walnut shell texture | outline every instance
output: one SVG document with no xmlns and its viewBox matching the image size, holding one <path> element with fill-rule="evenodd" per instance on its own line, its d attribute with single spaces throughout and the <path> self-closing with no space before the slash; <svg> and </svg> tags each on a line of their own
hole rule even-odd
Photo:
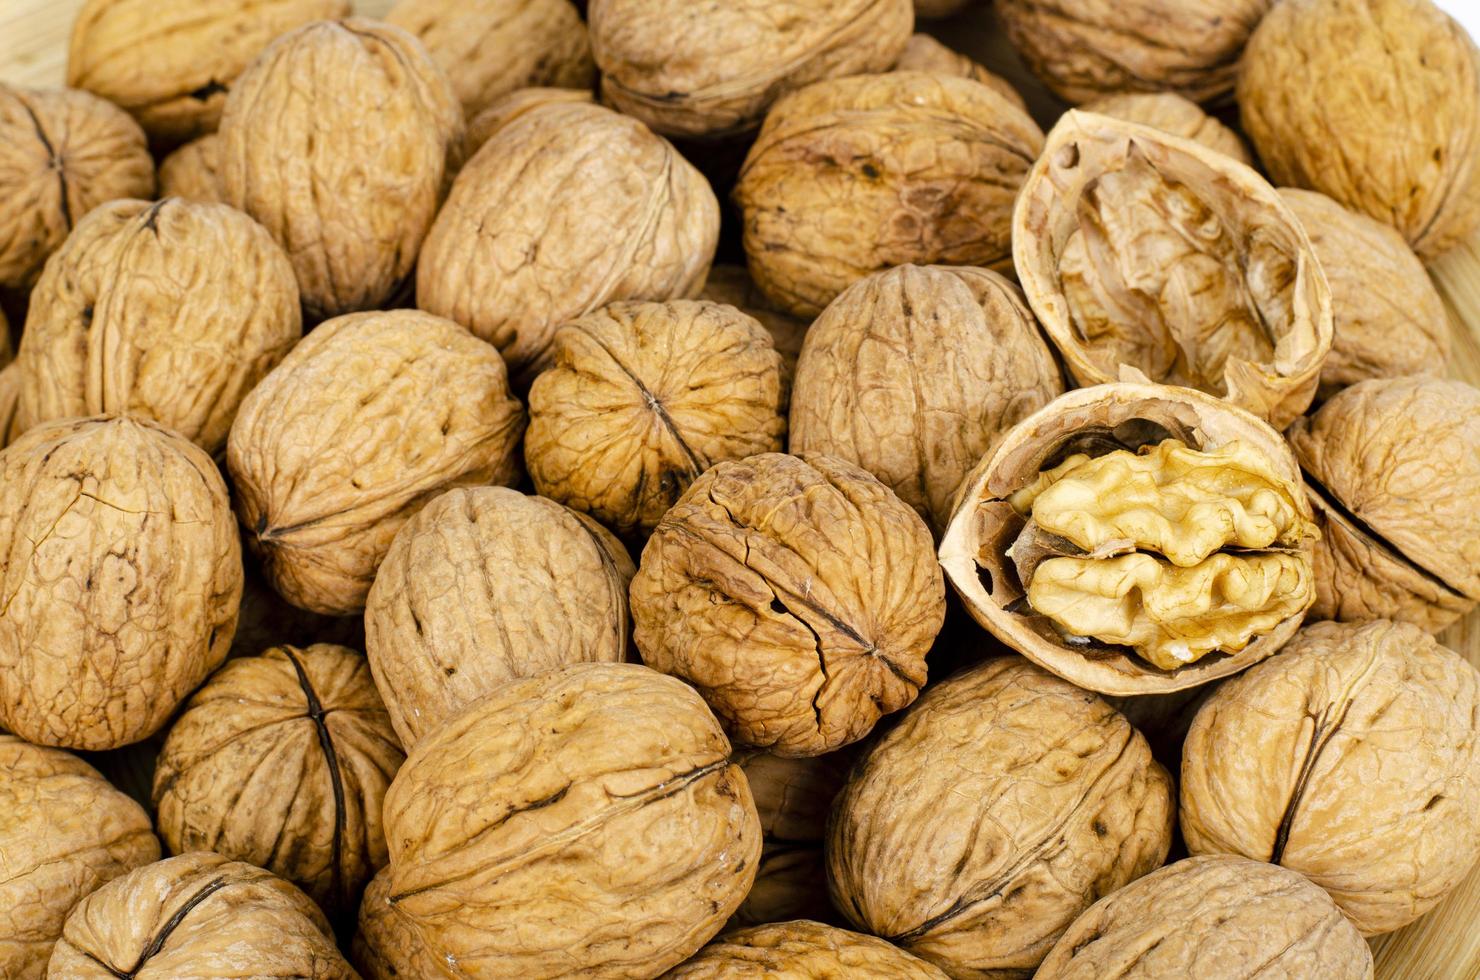
<svg viewBox="0 0 1480 980">
<path fill-rule="evenodd" d="M 494 100 L 480 112 L 469 118 L 464 143 L 464 154 L 468 160 L 499 130 L 531 109 L 550 102 L 567 102 L 591 104 L 595 101 L 592 92 L 586 89 L 539 87 L 520 88 Z"/>
<path fill-rule="evenodd" d="M 220 136 L 215 132 L 191 141 L 171 152 L 161 161 L 158 172 L 160 197 L 178 197 L 193 201 L 220 203 L 223 199 L 220 172 Z"/>
<path fill-rule="evenodd" d="M 1202 109 L 1198 104 L 1173 92 L 1125 93 L 1104 96 L 1082 105 L 1084 111 L 1130 121 L 1200 143 L 1247 165 L 1253 165 L 1254 160 L 1247 146 L 1238 134 Z"/>
<path fill-rule="evenodd" d="M 781 408 L 784 414 L 789 404 L 797 362 L 810 321 L 797 318 L 774 308 L 756 286 L 744 265 L 717 264 L 711 268 L 703 289 L 697 298 L 734 307 L 759 321 L 771 336 L 773 346 L 781 357 Z"/>
<path fill-rule="evenodd" d="M 410 977 L 419 980 L 462 980 L 463 974 L 450 972 L 456 968 L 456 959 L 450 965 L 445 955 L 439 955 L 428 946 L 412 922 L 390 900 L 390 871 L 388 867 L 377 874 L 366 888 L 360 905 L 358 927 L 350 946 L 350 960 L 364 980 L 403 980 Z"/>
<path fill-rule="evenodd" d="M 18 364 L 11 362 L 0 370 L 0 449 L 6 447 L 19 436 L 19 405 L 22 381 L 21 370 Z"/>
<path fill-rule="evenodd" d="M 822 980 L 841 977 L 888 977 L 903 980 L 944 980 L 946 974 L 936 967 L 880 939 L 812 921 L 798 920 L 764 925 L 729 932 L 709 944 L 694 957 L 664 975 L 664 980 L 721 980 L 746 976 L 763 980 Z"/>
<path fill-rule="evenodd" d="M 1026 112 L 1027 107 L 1021 95 L 1011 83 L 970 58 L 948 47 L 928 34 L 916 33 L 910 39 L 894 67 L 894 71 L 921 71 L 946 75 L 953 75 L 973 80 L 991 87 Z"/>
</svg>

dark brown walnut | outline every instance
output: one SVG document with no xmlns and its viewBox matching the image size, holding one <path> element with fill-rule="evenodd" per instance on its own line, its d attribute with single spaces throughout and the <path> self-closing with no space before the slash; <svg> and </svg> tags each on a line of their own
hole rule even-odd
<svg viewBox="0 0 1480 980">
<path fill-rule="evenodd" d="M 380 566 L 366 603 L 366 647 L 370 665 L 398 736 L 408 748 L 463 707 L 502 684 L 572 663 L 594 661 L 615 662 L 627 659 L 630 624 L 626 589 L 635 569 L 624 547 L 599 524 L 550 500 L 499 487 L 454 488 L 431 501 L 400 530 Z"/>
<path fill-rule="evenodd" d="M 9 980 L 36 980 L 46 975 L 46 965 L 69 912 L 86 895 L 115 877 L 158 859 L 160 851 L 146 812 L 135 802 L 113 788 L 95 769 L 66 752 L 31 745 L 9 734 L 0 734 L 0 850 L 4 877 L 0 879 L 0 972 Z"/>
<path fill-rule="evenodd" d="M 1240 69 L 1238 95 L 1243 126 L 1276 184 L 1320 190 L 1344 206 L 1395 227 L 1423 260 L 1432 259 L 1465 240 L 1480 223 L 1480 55 L 1463 27 L 1428 0 L 1298 0 L 1276 4 L 1251 38 Z"/>
<path fill-rule="evenodd" d="M 1338 393 L 1311 418 L 1299 420 L 1288 433 L 1324 531 L 1315 555 L 1317 598 L 1311 614 L 1314 618 L 1360 621 L 1382 618 L 1411 622 L 1435 633 L 1474 607 L 1480 596 L 1480 391 L 1455 380 L 1409 378 L 1363 381 Z"/>
<path fill-rule="evenodd" d="M 1028 301 L 1080 385 L 1140 380 L 1191 387 L 1225 398 L 1283 429 L 1309 406 L 1334 335 L 1331 293 L 1302 226 L 1276 191 L 1251 169 L 1202 145 L 1131 122 L 1072 110 L 1057 124 L 1025 184 L 1013 218 L 1013 246 L 1017 271 Z"/>
<path fill-rule="evenodd" d="M 1366 936 L 1391 931 L 1421 916 L 1464 878 L 1480 856 L 1480 671 L 1413 625 L 1380 620 L 1362 624 L 1317 623 L 1301 631 L 1278 656 L 1220 687 L 1200 710 L 1188 736 L 1181 773 L 1181 827 L 1191 853 L 1233 853 L 1291 868 L 1323 887 Z"/>
<path fill-rule="evenodd" d="M 351 5 L 347 0 L 218 0 L 203 6 L 193 0 L 87 0 L 73 22 L 67 60 L 67 84 L 103 97 L 132 114 L 153 140 L 166 144 L 182 142 L 216 130 L 229 89 L 257 55 L 277 36 L 314 21 L 348 16 Z"/>
<path fill-rule="evenodd" d="M 451 487 L 513 483 L 518 475 L 517 449 L 526 419 L 520 402 L 509 393 L 505 368 L 496 351 L 450 321 L 412 310 L 345 315 L 316 327 L 244 400 L 228 441 L 227 463 L 235 486 L 237 515 L 277 592 L 298 607 L 330 616 L 361 612 L 377 568 L 399 529 L 432 498 Z"/>
<path fill-rule="evenodd" d="M 809 323 L 774 308 L 751 280 L 748 270 L 742 265 L 719 264 L 712 267 L 698 299 L 735 307 L 760 322 L 771 336 L 773 346 L 781 358 L 781 409 L 784 414 L 788 408 L 797 362 Z"/>
<path fill-rule="evenodd" d="M 912 36 L 894 67 L 895 71 L 922 71 L 971 79 L 992 88 L 1026 111 L 1026 104 L 1012 84 L 970 58 L 949 48 L 928 34 L 917 33 Z"/>
<path fill-rule="evenodd" d="M 1276 866 L 1225 855 L 1192 857 L 1157 870 L 1097 902 L 1071 925 L 1035 974 L 1035 980 L 1096 980 L 1108 976 L 1137 980 L 1166 977 L 1215 977 L 1230 980 L 1253 980 L 1258 977 L 1321 977 L 1330 980 L 1371 980 L 1374 960 L 1366 942 L 1326 894 L 1299 875 Z"/>
<path fill-rule="evenodd" d="M 656 976 L 694 953 L 721 928 L 751 885 L 760 855 L 761 830 L 744 774 L 730 759 L 731 746 L 698 694 L 679 681 L 631 664 L 579 664 L 508 683 L 471 705 L 417 743 L 386 797 L 385 816 L 391 859 L 385 902 L 362 916 L 362 933 L 379 919 L 402 944 L 401 953 L 423 948 L 461 977 Z"/>
<path fill-rule="evenodd" d="M 102 205 L 83 218 L 47 266 L 32 294 L 19 359 L 23 371 L 19 421 L 23 429 L 53 419 L 100 414 L 127 414 L 156 421 L 214 453 L 222 448 L 242 398 L 284 357 L 301 335 L 300 298 L 289 259 L 261 226 L 238 211 L 222 205 L 167 198 L 157 202 L 122 200 Z"/>
<path fill-rule="evenodd" d="M 418 270 L 417 300 L 421 308 L 457 321 L 497 347 L 522 388 L 550 362 L 550 343 L 559 325 L 618 300 L 662 300 L 695 296 L 703 284 L 718 239 L 719 206 L 706 180 L 669 145 L 635 120 L 594 105 L 548 99 L 502 124 L 463 168 L 427 240 Z"/>
<path fill-rule="evenodd" d="M 223 196 L 219 172 L 220 154 L 220 134 L 211 133 L 183 145 L 166 156 L 160 164 L 158 172 L 159 189 L 161 197 L 178 197 L 199 202 L 220 203 Z"/>
<path fill-rule="evenodd" d="M 1123 383 L 1070 391 L 1005 434 L 963 482 L 954 514 L 940 545 L 940 562 L 971 615 L 1003 642 L 1037 664 L 1083 687 L 1117 697 L 1178 691 L 1233 674 L 1275 653 L 1294 633 L 1316 594 L 1312 555 L 1317 535 L 1295 458 L 1279 433 L 1248 413 L 1192 389 Z"/>
<path fill-rule="evenodd" d="M 329 643 L 359 650 L 365 649 L 364 617 L 359 615 L 347 616 L 324 616 L 294 607 L 275 592 L 256 562 L 245 562 L 243 590 L 237 628 L 229 657 L 255 656 L 273 647 L 289 643 L 302 646 L 318 643 Z"/>
<path fill-rule="evenodd" d="M 147 198 L 153 195 L 155 180 L 153 165 L 142 130 L 128 115 L 103 99 L 72 89 L 26 89 L 0 84 L 0 287 L 24 290 L 33 286 L 47 258 L 61 244 L 77 221 L 100 203 L 118 198 Z"/>
<path fill-rule="evenodd" d="M 231 659 L 192 697 L 171 728 L 159 758 L 152 794 L 161 836 L 173 854 L 207 850 L 266 869 L 299 886 L 331 915 L 354 912 L 365 884 L 388 859 L 380 815 L 385 792 L 404 757 L 364 656 L 349 648 L 320 644 L 300 648 L 282 645 L 257 656 Z"/>
<path fill-rule="evenodd" d="M 851 283 L 871 273 L 905 263 L 977 265 L 1009 270 L 1012 204 L 1042 146 L 1042 133 L 1025 111 L 997 91 L 969 79 L 920 71 L 825 80 L 785 97 L 772 108 L 742 168 L 733 196 L 743 212 L 745 248 L 752 277 L 774 304 L 797 316 L 814 317 Z"/>
<path fill-rule="evenodd" d="M 723 934 L 686 962 L 663 975 L 665 980 L 723 980 L 744 977 L 771 980 L 828 980 L 841 977 L 888 977 L 903 980 L 943 980 L 947 975 L 934 966 L 882 940 L 813 921 L 797 920 L 752 927 Z"/>
<path fill-rule="evenodd" d="M 248 975 L 256 980 L 355 980 L 356 974 L 336 949 L 332 931 L 318 907 L 296 887 L 264 870 L 210 853 L 191 853 L 144 866 L 98 889 L 81 902 L 69 917 L 46 974 L 53 980 L 171 980 L 188 977 L 198 980 L 230 980 Z"/>
<path fill-rule="evenodd" d="M 911 0 L 840 0 L 822 5 L 795 0 L 741 0 L 732 3 L 696 4 L 683 0 L 591 0 L 588 11 L 593 54 L 602 74 L 602 97 L 617 109 L 640 119 L 657 132 L 673 136 L 713 138 L 753 130 L 777 98 L 821 79 L 889 70 L 902 51 L 914 25 Z"/>
<path fill-rule="evenodd" d="M 1245 164 L 1253 165 L 1253 158 L 1241 136 L 1206 112 L 1196 103 L 1173 92 L 1152 93 L 1126 93 L 1103 96 L 1085 104 L 1082 110 L 1133 122 L 1200 143 Z"/>
<path fill-rule="evenodd" d="M 799 362 L 790 418 L 790 447 L 793 452 L 824 453 L 855 463 L 875 475 L 922 515 L 938 535 L 949 521 L 957 487 L 999 435 L 1064 392 L 1061 369 L 1017 287 L 999 274 L 978 268 L 902 266 L 861 279 L 838 296 L 811 327 Z"/>
<path fill-rule="evenodd" d="M 563 325 L 554 335 L 551 366 L 537 377 L 529 393 L 530 422 L 525 445 L 525 461 L 537 491 L 624 534 L 649 533 L 698 476 L 716 463 L 782 450 L 786 423 L 781 413 L 780 357 L 761 323 L 732 306 L 681 299 L 665 303 L 615 303 Z"/>
<path fill-rule="evenodd" d="M 464 121 L 450 83 L 419 42 L 401 29 L 373 21 L 352 19 L 308 25 L 274 41 L 234 84 L 221 120 L 218 164 L 223 201 L 261 221 L 292 259 L 306 313 L 315 319 L 374 308 L 391 298 L 409 277 L 442 198 L 449 161 L 461 148 Z"/>
<path fill-rule="evenodd" d="M 698 689 L 738 741 L 786 756 L 818 756 L 863 738 L 881 717 L 911 704 L 927 677 L 925 658 L 945 616 L 943 588 L 928 529 L 920 517 L 873 476 L 850 463 L 823 455 L 793 456 L 771 453 L 716 465 L 698 478 L 659 524 L 644 549 L 631 589 L 636 644 L 646 664 L 686 680 Z"/>
<path fill-rule="evenodd" d="M 933 687 L 858 764 L 834 807 L 828 844 L 830 886 L 835 903 L 852 923 L 938 965 L 953 977 L 1027 978 L 1072 921 L 1093 902 L 1161 865 L 1169 851 L 1174 813 L 1170 779 L 1135 728 L 1104 701 L 1015 657 L 990 659 Z"/>
<path fill-rule="evenodd" d="M 234 632 L 242 583 L 241 554 L 224 482 L 210 458 L 196 446 L 154 424 L 125 417 L 98 417 L 43 424 L 22 435 L 0 455 L 0 725 L 33 743 L 93 750 L 116 748 L 145 738 L 162 727 L 187 695 L 225 658 Z"/>
<path fill-rule="evenodd" d="M 564 102 L 590 104 L 594 102 L 594 96 L 589 90 L 545 87 L 532 87 L 515 90 L 493 101 L 478 114 L 469 118 L 464 143 L 464 153 L 469 159 L 500 129 L 534 107 L 553 102 Z"/>
</svg>

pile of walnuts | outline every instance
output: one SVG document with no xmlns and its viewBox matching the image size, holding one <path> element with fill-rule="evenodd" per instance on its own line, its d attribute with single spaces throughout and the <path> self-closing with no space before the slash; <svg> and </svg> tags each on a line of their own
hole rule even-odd
<svg viewBox="0 0 1480 980">
<path fill-rule="evenodd" d="M 1402 928 L 1435 907 L 1480 861 L 1480 671 L 1434 636 L 1480 604 L 1480 390 L 1447 378 L 1452 324 L 1424 265 L 1480 229 L 1480 51 L 1431 0 L 998 0 L 993 16 L 1038 81 L 1022 89 L 948 45 L 977 0 L 398 0 L 380 21 L 355 16 L 347 0 L 86 0 L 73 26 L 65 89 L 0 88 L 0 977 L 15 978 L 821 978 L 1373 977 L 1368 937 Z"/>
</svg>

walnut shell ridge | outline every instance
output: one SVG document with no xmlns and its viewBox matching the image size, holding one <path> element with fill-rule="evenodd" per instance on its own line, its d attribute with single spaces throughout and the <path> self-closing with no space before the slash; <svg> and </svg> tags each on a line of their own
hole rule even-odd
<svg viewBox="0 0 1480 980">
<path fill-rule="evenodd" d="M 1254 158 L 1241 136 L 1206 112 L 1196 103 L 1173 92 L 1125 93 L 1104 96 L 1084 104 L 1081 108 L 1085 111 L 1129 121 L 1197 142 L 1252 167 Z"/>
<path fill-rule="evenodd" d="M 191 141 L 171 152 L 160 163 L 158 173 L 160 197 L 178 197 L 193 201 L 220 203 L 223 198 L 220 173 L 220 136 L 215 132 Z"/>
<path fill-rule="evenodd" d="M 854 976 L 892 977 L 902 980 L 944 980 L 946 974 L 934 966 L 882 940 L 813 921 L 797 920 L 763 925 L 728 932 L 713 941 L 691 959 L 663 975 L 664 980 L 717 980 L 740 977 L 807 980 Z"/>
</svg>

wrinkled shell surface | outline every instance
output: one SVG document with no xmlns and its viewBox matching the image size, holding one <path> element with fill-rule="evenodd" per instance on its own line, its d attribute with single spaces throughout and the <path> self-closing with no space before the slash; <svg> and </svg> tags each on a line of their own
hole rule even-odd
<svg viewBox="0 0 1480 980">
<path fill-rule="evenodd" d="M 464 143 L 464 153 L 469 160 L 498 130 L 535 107 L 552 102 L 564 102 L 590 104 L 595 101 L 592 92 L 586 89 L 532 87 L 518 89 L 495 100 L 479 113 L 469 118 Z"/>
<path fill-rule="evenodd" d="M 963 77 L 987 85 L 1026 111 L 1026 104 L 1012 84 L 970 58 L 946 46 L 928 34 L 917 33 L 912 36 L 894 67 L 894 71 L 919 71 Z"/>
<path fill-rule="evenodd" d="M 888 977 L 903 980 L 944 980 L 946 974 L 936 967 L 880 939 L 808 920 L 796 920 L 731 931 L 708 945 L 693 958 L 664 975 L 665 980 L 724 980 L 745 977 L 761 980 L 828 980 L 845 977 Z"/>
<path fill-rule="evenodd" d="M 212 133 L 183 145 L 166 156 L 160 164 L 158 174 L 160 197 L 179 197 L 189 200 L 219 204 L 223 198 L 219 168 L 220 160 L 220 135 Z"/>
<path fill-rule="evenodd" d="M 364 980 L 404 980 L 409 977 L 421 980 L 463 980 L 463 975 L 452 972 L 445 955 L 439 955 L 428 946 L 412 922 L 390 900 L 390 871 L 388 867 L 377 874 L 365 890 L 359 910 L 358 928 L 350 947 L 350 960 Z"/>
<path fill-rule="evenodd" d="M 1191 853 L 1232 853 L 1289 867 L 1324 887 L 1361 932 L 1370 935 L 1399 928 L 1428 910 L 1465 875 L 1480 855 L 1480 671 L 1415 627 L 1381 620 L 1364 624 L 1319 623 L 1305 629 L 1275 658 L 1220 687 L 1200 710 L 1188 735 L 1182 766 L 1181 830 Z"/>
<path fill-rule="evenodd" d="M 940 966 L 954 977 L 1028 978 L 1064 929 L 1094 901 L 1161 865 L 1169 849 L 1174 814 L 1170 780 L 1139 733 L 1102 700 L 1016 657 L 991 659 L 932 688 L 855 768 L 835 806 L 827 849 L 833 900 L 852 923 Z"/>
<path fill-rule="evenodd" d="M 1130 121 L 1200 143 L 1245 164 L 1253 165 L 1253 157 L 1241 137 L 1189 99 L 1171 92 L 1125 93 L 1098 98 L 1081 107 L 1085 111 Z"/>
<path fill-rule="evenodd" d="M 755 285 L 744 265 L 721 265 L 712 266 L 699 299 L 735 307 L 760 322 L 770 335 L 775 349 L 781 356 L 781 408 L 784 413 L 789 405 L 796 365 L 809 325 L 809 321 L 794 317 L 772 307 L 769 301 Z"/>
</svg>

